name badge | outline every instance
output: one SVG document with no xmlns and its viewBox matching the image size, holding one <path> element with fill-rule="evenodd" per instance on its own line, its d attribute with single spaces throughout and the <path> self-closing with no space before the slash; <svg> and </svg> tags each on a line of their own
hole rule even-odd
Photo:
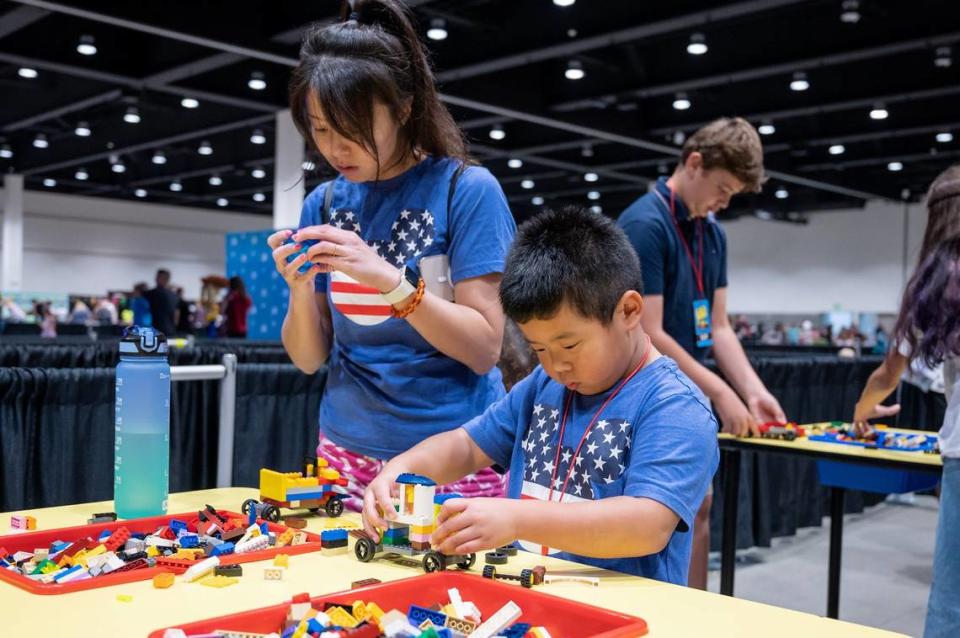
<svg viewBox="0 0 960 638">
<path fill-rule="evenodd" d="M 709 299 L 697 299 L 693 301 L 693 309 L 695 332 L 695 338 L 696 346 L 700 348 L 706 348 L 713 345 L 711 316 Z"/>
</svg>

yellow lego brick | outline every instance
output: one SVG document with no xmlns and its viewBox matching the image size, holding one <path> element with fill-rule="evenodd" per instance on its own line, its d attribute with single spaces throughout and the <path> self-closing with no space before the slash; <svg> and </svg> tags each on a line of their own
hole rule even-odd
<svg viewBox="0 0 960 638">
<path fill-rule="evenodd" d="M 105 553 L 106 549 L 105 545 L 101 543 L 93 549 L 87 551 L 85 555 L 88 558 L 96 556 Z"/>
<path fill-rule="evenodd" d="M 146 555 L 149 557 L 155 557 L 159 555 L 159 549 L 155 546 L 151 545 L 153 546 L 149 546 L 146 550 Z"/>
<path fill-rule="evenodd" d="M 132 602 L 133 598 L 133 596 L 124 594 L 117 594 L 116 599 L 120 602 Z"/>
<path fill-rule="evenodd" d="M 185 549 L 179 549 L 171 558 L 178 559 L 196 560 L 204 557 L 204 551 L 200 549 L 190 548 Z"/>
<path fill-rule="evenodd" d="M 199 584 L 216 588 L 223 588 L 238 583 L 240 579 L 237 577 L 231 577 L 220 575 L 211 575 L 198 580 Z"/>
<path fill-rule="evenodd" d="M 380 621 L 384 615 L 385 612 L 374 602 L 367 602 L 365 608 L 367 614 L 367 618 L 373 620 L 379 625 Z"/>
<path fill-rule="evenodd" d="M 264 580 L 276 580 L 278 581 L 283 579 L 283 568 L 266 568 L 263 570 L 264 574 Z"/>
<path fill-rule="evenodd" d="M 289 555 L 281 553 L 274 557 L 273 565 L 277 567 L 289 567 Z"/>
<path fill-rule="evenodd" d="M 456 612 L 455 606 L 452 604 L 448 604 L 443 606 L 441 610 L 445 615 L 456 618 L 460 618 Z"/>
<path fill-rule="evenodd" d="M 285 482 L 286 476 L 273 470 L 262 468 L 259 475 L 260 495 L 260 499 L 267 498 L 274 500 L 281 501 L 286 500 L 285 495 L 286 491 Z"/>
<path fill-rule="evenodd" d="M 411 525 L 409 529 L 409 535 L 426 535 L 428 536 L 432 534 L 436 527 L 435 525 L 432 524 L 428 525 Z"/>
<path fill-rule="evenodd" d="M 353 615 L 358 621 L 362 622 L 367 619 L 368 614 L 365 603 L 361 599 L 353 602 L 352 606 L 353 610 Z"/>
<path fill-rule="evenodd" d="M 331 468 L 322 468 L 320 471 L 320 477 L 325 480 L 334 481 L 340 478 L 340 474 L 338 471 Z"/>
<path fill-rule="evenodd" d="M 337 606 L 333 606 L 325 611 L 325 612 L 333 624 L 348 628 L 356 627 L 359 623 L 354 617 L 341 607 Z"/>
<path fill-rule="evenodd" d="M 59 571 L 60 567 L 56 564 L 52 562 L 48 562 L 47 564 L 42 566 L 40 570 L 42 574 L 48 574 L 54 572 Z"/>
</svg>

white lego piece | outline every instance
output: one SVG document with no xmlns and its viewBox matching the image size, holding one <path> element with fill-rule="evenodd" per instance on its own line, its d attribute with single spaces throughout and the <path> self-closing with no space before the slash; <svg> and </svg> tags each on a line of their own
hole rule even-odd
<svg viewBox="0 0 960 638">
<path fill-rule="evenodd" d="M 247 528 L 245 533 L 243 537 L 238 541 L 237 545 L 243 543 L 261 535 L 262 533 L 258 525 L 252 524 Z"/>
<path fill-rule="evenodd" d="M 169 547 L 173 547 L 175 543 L 172 541 L 159 536 L 150 535 L 152 536 L 147 536 L 144 540 L 146 546 Z"/>
<path fill-rule="evenodd" d="M 234 553 L 240 554 L 255 551 L 269 547 L 269 540 L 265 535 L 261 535 L 243 542 L 237 544 L 234 549 Z"/>
<path fill-rule="evenodd" d="M 163 638 L 187 638 L 185 632 L 181 629 L 175 628 L 168 629 L 163 633 Z"/>
<path fill-rule="evenodd" d="M 23 551 L 19 551 L 13 554 L 13 561 L 17 563 L 27 560 L 34 555 L 29 552 Z"/>
<path fill-rule="evenodd" d="M 474 632 L 470 634 L 470 638 L 491 638 L 496 635 L 502 630 L 512 624 L 520 617 L 522 612 L 519 606 L 512 601 L 510 601 L 480 625 Z"/>
<path fill-rule="evenodd" d="M 206 559 L 192 566 L 185 571 L 182 578 L 187 582 L 193 582 L 213 572 L 215 568 L 220 565 L 220 561 L 218 557 L 214 556 Z"/>
<path fill-rule="evenodd" d="M 387 638 L 415 638 L 420 635 L 421 631 L 405 620 L 398 619 L 384 626 L 384 632 Z"/>
<path fill-rule="evenodd" d="M 558 574 L 545 574 L 542 581 L 547 584 L 555 582 L 579 582 L 591 585 L 592 586 L 599 586 L 601 580 L 597 577 L 587 576 L 581 576 Z"/>
</svg>

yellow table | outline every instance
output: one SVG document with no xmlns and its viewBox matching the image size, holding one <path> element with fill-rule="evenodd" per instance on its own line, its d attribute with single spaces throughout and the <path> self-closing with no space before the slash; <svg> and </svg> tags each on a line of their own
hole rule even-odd
<svg viewBox="0 0 960 638">
<path fill-rule="evenodd" d="M 943 472 L 941 455 L 917 452 L 877 449 L 809 440 L 806 436 L 790 441 L 755 437 L 740 438 L 720 433 L 719 442 L 722 456 L 723 478 L 723 507 L 720 593 L 733 596 L 740 466 L 740 454 L 743 450 L 810 457 L 819 460 L 839 461 L 866 466 L 935 473 Z M 827 597 L 827 617 L 838 619 L 844 501 L 845 489 L 840 487 L 831 487 L 830 517 L 831 521 Z M 890 428 L 898 432 L 929 435 L 934 433 L 900 428 Z M 801 426 L 807 428 L 828 426 L 828 422 Z"/>
<path fill-rule="evenodd" d="M 270 562 L 246 563 L 241 583 L 221 590 L 182 582 L 180 577 L 171 589 L 157 590 L 147 581 L 56 596 L 33 595 L 0 581 L 0 627 L 4 636 L 58 635 L 92 635 L 110 637 L 144 636 L 158 628 L 280 603 L 303 591 L 315 595 L 348 589 L 352 581 L 372 577 L 387 581 L 416 575 L 420 571 L 379 560 L 363 565 L 351 554 L 325 557 L 317 553 L 290 556 L 290 565 L 282 581 L 263 581 L 260 568 Z M 542 563 L 551 572 L 602 576 L 601 586 L 593 587 L 576 583 L 558 583 L 541 586 L 538 590 L 641 617 L 647 621 L 651 636 L 763 637 L 876 638 L 897 634 L 761 604 L 602 570 L 522 552 L 508 563 L 510 573 Z M 207 504 L 236 511 L 243 500 L 259 496 L 253 488 L 227 488 L 170 495 L 170 513 L 197 511 Z M 37 518 L 38 529 L 84 524 L 91 513 L 112 510 L 112 501 L 26 511 Z M 308 517 L 308 530 L 322 531 L 326 517 Z M 118 602 L 117 594 L 132 595 L 132 602 Z M 6 522 L 12 513 L 1 514 Z M 482 556 L 474 570 L 482 566 Z"/>
</svg>

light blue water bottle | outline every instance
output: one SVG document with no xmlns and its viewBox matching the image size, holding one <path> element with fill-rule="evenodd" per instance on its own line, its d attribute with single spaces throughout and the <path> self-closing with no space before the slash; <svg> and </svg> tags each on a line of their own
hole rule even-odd
<svg viewBox="0 0 960 638">
<path fill-rule="evenodd" d="M 167 359 L 167 345 L 165 336 L 152 328 L 133 326 L 127 330 L 119 345 L 120 361 L 116 369 L 114 494 L 115 510 L 119 517 L 127 519 L 166 514 L 167 507 L 169 455 L 170 369 Z"/>
</svg>

